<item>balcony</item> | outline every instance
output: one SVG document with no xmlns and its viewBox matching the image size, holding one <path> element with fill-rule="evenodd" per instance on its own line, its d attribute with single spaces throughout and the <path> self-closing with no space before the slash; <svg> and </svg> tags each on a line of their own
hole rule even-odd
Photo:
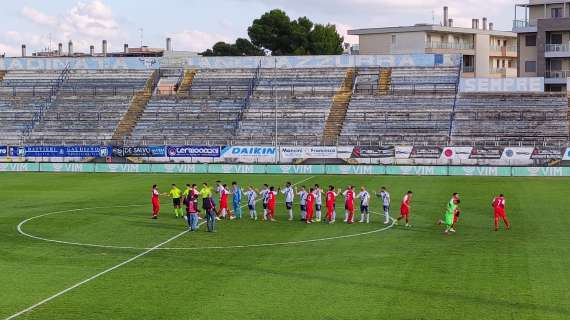
<svg viewBox="0 0 570 320">
<path fill-rule="evenodd" d="M 545 47 L 545 57 L 548 58 L 566 57 L 570 57 L 570 43 L 565 43 L 567 44 L 546 44 Z"/>
<path fill-rule="evenodd" d="M 568 77 L 570 77 L 570 70 L 558 70 L 554 71 L 553 70 L 549 71 L 545 71 L 545 83 L 548 84 L 566 84 L 567 82 Z"/>
<path fill-rule="evenodd" d="M 527 20 L 513 20 L 513 32 L 518 33 L 537 32 L 537 27 L 536 23 L 533 23 Z"/>
<path fill-rule="evenodd" d="M 491 78 L 512 78 L 517 77 L 517 69 L 515 68 L 491 68 L 490 67 L 489 72 Z"/>
<path fill-rule="evenodd" d="M 437 49 L 458 50 L 473 50 L 474 48 L 474 44 L 472 43 L 463 43 L 443 42 L 426 42 L 426 48 L 429 49 Z"/>
<path fill-rule="evenodd" d="M 509 57 L 516 58 L 518 50 L 517 46 L 501 46 L 491 45 L 490 47 L 490 51 L 492 56 L 503 57 Z"/>
</svg>

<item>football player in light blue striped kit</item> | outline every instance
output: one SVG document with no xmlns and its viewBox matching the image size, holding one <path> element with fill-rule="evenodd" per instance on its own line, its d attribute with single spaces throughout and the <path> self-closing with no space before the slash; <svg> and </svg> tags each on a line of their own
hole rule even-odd
<svg viewBox="0 0 570 320">
<path fill-rule="evenodd" d="M 306 220 L 306 201 L 308 193 L 307 194 L 306 187 L 304 186 L 302 186 L 300 191 L 296 194 L 298 194 L 300 198 L 300 206 L 301 216 L 301 220 L 304 221 Z"/>
<path fill-rule="evenodd" d="M 357 196 L 357 198 L 360 198 L 360 206 L 361 216 L 360 223 L 370 223 L 369 207 L 370 199 L 370 195 L 363 185 L 360 192 Z"/>
<path fill-rule="evenodd" d="M 248 208 L 250 214 L 250 218 L 253 220 L 257 220 L 257 216 L 255 204 L 256 202 L 256 198 L 257 194 L 253 186 L 249 186 L 247 191 L 243 194 L 245 194 L 247 198 Z"/>
<path fill-rule="evenodd" d="M 263 204 L 263 219 L 266 220 L 267 220 L 267 208 L 268 198 L 269 188 L 268 184 L 264 184 L 264 185 L 263 189 L 259 192 L 259 194 L 262 200 Z"/>
<path fill-rule="evenodd" d="M 281 191 L 285 196 L 285 203 L 288 215 L 288 219 L 289 221 L 293 220 L 293 211 L 294 191 L 291 182 L 286 182 L 286 187 L 282 190 Z"/>
<path fill-rule="evenodd" d="M 380 197 L 382 201 L 384 216 L 384 224 L 386 225 L 390 223 L 390 216 L 389 212 L 390 208 L 390 196 L 389 192 L 385 189 L 387 188 L 383 186 L 382 188 L 381 186 L 381 192 L 376 194 L 376 195 Z"/>
</svg>

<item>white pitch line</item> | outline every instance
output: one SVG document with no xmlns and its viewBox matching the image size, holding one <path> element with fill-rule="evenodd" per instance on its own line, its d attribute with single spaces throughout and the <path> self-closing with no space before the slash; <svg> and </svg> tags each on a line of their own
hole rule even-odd
<svg viewBox="0 0 570 320">
<path fill-rule="evenodd" d="M 96 279 L 110 272 L 144 256 L 148 254 L 162 246 L 174 240 L 187 233 L 188 229 L 169 239 L 133 257 L 118 264 L 99 273 L 75 284 L 27 308 L 6 318 L 6 320 L 14 319 L 24 314 L 29 312 L 42 305 L 47 303 L 72 290 L 80 286 Z"/>
<path fill-rule="evenodd" d="M 31 311 L 40 306 L 51 301 L 68 292 L 80 286 L 96 279 L 108 273 L 142 257 L 158 249 L 164 245 L 172 241 L 189 232 L 188 229 L 151 248 L 149 248 L 143 252 L 131 258 L 120 263 L 97 274 L 75 284 L 29 307 L 6 318 L 6 320 L 11 320 Z M 36 216 L 23 221 L 18 226 L 18 231 L 21 233 L 34 238 L 39 239 L 39 237 L 32 236 L 24 233 L 21 228 L 24 223 L 28 221 L 56 213 L 71 212 L 83 211 L 91 209 L 97 209 L 103 207 L 92 207 L 94 208 L 73 209 L 56 212 L 47 213 L 45 214 Z M 302 183 L 315 177 L 311 176 L 295 184 Z M 121 207 L 130 207 L 143 206 L 141 205 L 128 205 L 126 206 L 117 206 L 114 208 Z M 52 240 L 49 242 L 56 242 L 63 243 L 62 241 Z M 203 221 L 199 226 L 203 225 L 207 221 Z M 97 247 L 103 247 L 102 245 Z"/>
</svg>

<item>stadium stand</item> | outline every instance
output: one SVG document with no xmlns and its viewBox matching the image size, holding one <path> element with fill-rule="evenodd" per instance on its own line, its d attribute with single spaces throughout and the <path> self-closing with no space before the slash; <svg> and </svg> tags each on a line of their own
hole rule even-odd
<svg viewBox="0 0 570 320">
<path fill-rule="evenodd" d="M 128 110 L 133 96 L 139 91 L 143 89 L 153 71 L 123 70 L 119 71 L 99 70 L 75 70 L 70 72 L 69 77 L 62 85 L 58 95 L 52 100 L 49 109 L 34 126 L 30 133 L 23 136 L 23 143 L 37 145 L 49 144 L 64 145 L 80 144 L 98 144 L 105 145 L 110 144 L 115 130 L 123 117 Z"/>
<path fill-rule="evenodd" d="M 5 145 L 112 145 L 227 145 L 272 145 L 277 141 L 281 145 L 392 145 L 396 144 L 478 146 L 565 146 L 570 132 L 568 98 L 565 94 L 545 93 L 458 93 L 459 67 L 439 67 L 349 68 L 205 69 L 117 70 L 0 71 L 0 144 Z"/>
<path fill-rule="evenodd" d="M 422 144 L 433 144 L 444 145 L 448 143 L 456 89 L 459 75 L 457 67 L 411 68 L 365 68 L 357 70 L 355 92 L 350 103 L 338 143 L 345 145 Z"/>
<path fill-rule="evenodd" d="M 346 77 L 347 73 L 347 68 L 309 68 L 305 69 L 262 69 L 251 100 L 244 112 L 235 139 L 235 143 L 250 145 L 261 144 L 273 144 L 275 140 L 275 129 L 277 128 L 277 139 L 279 144 L 320 144 L 323 137 L 325 124 L 331 110 L 334 98 Z"/>
<path fill-rule="evenodd" d="M 524 146 L 564 146 L 568 140 L 568 100 L 566 95 L 561 93 L 508 93 L 504 94 L 488 93 L 463 93 L 458 98 L 454 118 L 452 136 L 452 144 L 457 145 Z"/>
<path fill-rule="evenodd" d="M 154 96 L 146 107 L 131 135 L 127 140 L 127 144 L 136 145 L 145 144 L 149 145 L 156 144 L 186 145 L 191 144 L 226 144 L 234 137 L 247 92 L 255 71 L 243 69 L 234 69 L 212 70 L 205 69 L 197 71 L 184 71 L 184 75 L 180 82 L 176 94 L 169 96 L 162 95 Z"/>
<path fill-rule="evenodd" d="M 11 71 L 9 72 L 4 72 L 0 84 L 0 126 L 2 130 L 0 137 L 0 143 L 10 145 L 18 145 L 22 143 L 22 133 L 33 121 L 42 107 L 49 103 L 50 95 L 53 87 L 62 71 Z"/>
</svg>

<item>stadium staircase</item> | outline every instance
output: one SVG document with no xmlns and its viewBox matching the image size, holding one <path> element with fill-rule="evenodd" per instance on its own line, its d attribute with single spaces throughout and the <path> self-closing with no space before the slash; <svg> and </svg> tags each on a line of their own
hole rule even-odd
<svg viewBox="0 0 570 320">
<path fill-rule="evenodd" d="M 158 70 L 155 70 L 148 79 L 143 90 L 136 92 L 131 101 L 128 109 L 119 123 L 112 137 L 112 142 L 117 145 L 122 145 L 124 142 L 126 137 L 130 136 L 139 119 L 140 119 L 147 105 L 152 97 L 152 94 L 160 78 Z"/>
<path fill-rule="evenodd" d="M 63 70 L 62 70 L 57 79 L 53 84 L 50 89 L 50 93 L 46 102 L 40 104 L 36 106 L 36 109 L 32 119 L 22 132 L 21 136 L 21 140 L 24 141 L 30 136 L 36 125 L 38 125 L 45 115 L 53 105 L 57 103 L 60 91 L 64 83 L 66 82 L 70 75 L 71 71 L 69 64 L 67 64 Z"/>
<path fill-rule="evenodd" d="M 179 97 L 188 96 L 189 94 L 189 90 L 192 85 L 195 76 L 197 72 L 197 70 L 185 70 L 183 76 L 182 80 L 181 80 L 177 90 L 177 96 Z"/>
<path fill-rule="evenodd" d="M 391 68 L 381 68 L 380 73 L 380 75 L 378 81 L 378 85 L 379 95 L 388 95 L 390 91 L 392 70 Z"/>
<path fill-rule="evenodd" d="M 350 101 L 353 94 L 353 88 L 355 80 L 355 68 L 348 68 L 345 78 L 341 86 L 333 98 L 330 112 L 326 121 L 322 140 L 322 144 L 327 145 L 335 144 L 342 130 L 343 123 L 345 119 Z"/>
</svg>

